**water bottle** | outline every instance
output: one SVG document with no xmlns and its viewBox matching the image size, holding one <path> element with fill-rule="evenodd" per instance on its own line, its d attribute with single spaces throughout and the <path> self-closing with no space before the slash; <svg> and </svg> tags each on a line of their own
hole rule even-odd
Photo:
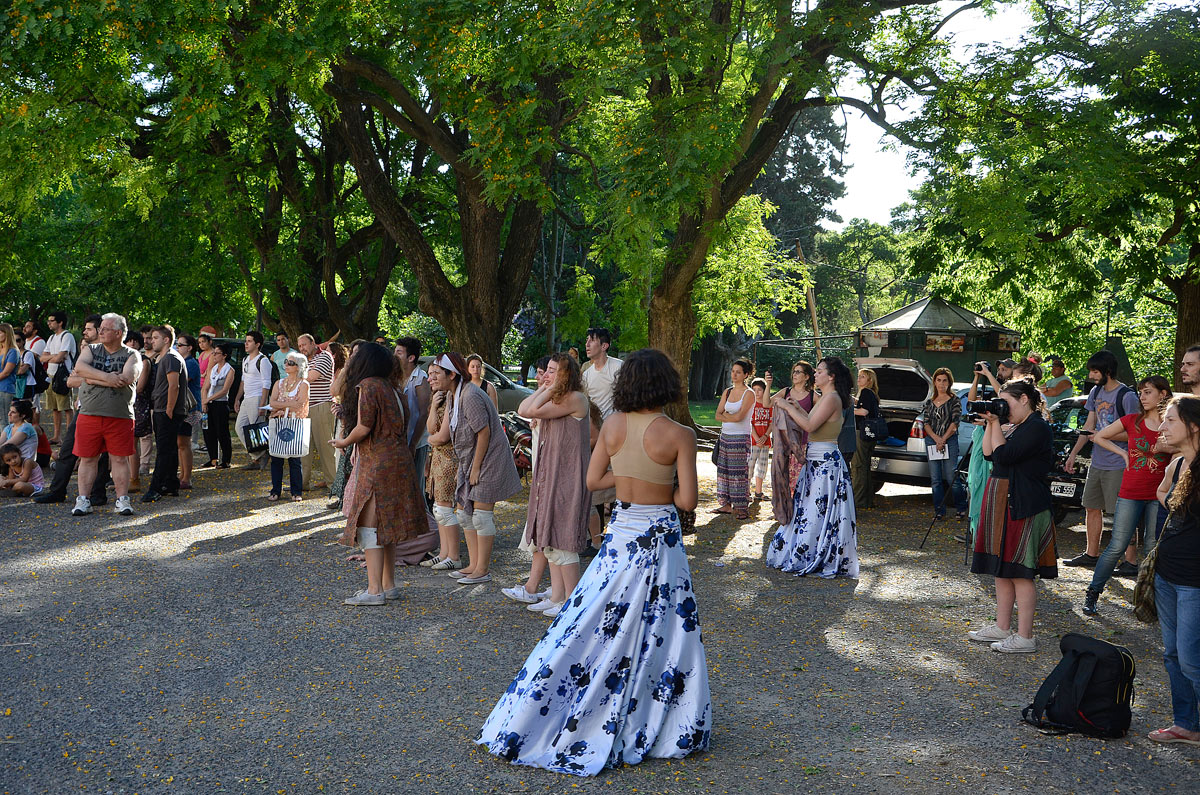
<svg viewBox="0 0 1200 795">
<path fill-rule="evenodd" d="M 202 430 L 207 430 L 209 426 L 208 425 L 208 417 L 207 413 L 202 413 L 201 420 L 201 426 Z"/>
</svg>

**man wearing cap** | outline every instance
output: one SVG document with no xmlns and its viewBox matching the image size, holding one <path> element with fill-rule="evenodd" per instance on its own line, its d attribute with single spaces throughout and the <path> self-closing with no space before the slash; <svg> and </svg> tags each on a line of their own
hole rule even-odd
<svg viewBox="0 0 1200 795">
<path fill-rule="evenodd" d="M 1046 381 L 1040 388 L 1045 398 L 1047 410 L 1051 408 L 1059 401 L 1073 396 L 1073 384 L 1070 378 L 1065 373 L 1065 366 L 1063 360 L 1057 356 L 1049 356 L 1051 378 Z"/>
</svg>

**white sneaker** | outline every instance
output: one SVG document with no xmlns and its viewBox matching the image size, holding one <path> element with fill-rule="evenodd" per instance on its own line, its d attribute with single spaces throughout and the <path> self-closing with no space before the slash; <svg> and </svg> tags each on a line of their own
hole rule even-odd
<svg viewBox="0 0 1200 795">
<path fill-rule="evenodd" d="M 121 515 L 128 516 L 134 513 L 132 506 L 130 496 L 118 496 L 115 505 L 116 512 Z"/>
<path fill-rule="evenodd" d="M 1013 634 L 1002 641 L 992 643 L 991 647 L 993 651 L 1004 653 L 1032 653 L 1036 651 L 1037 647 L 1036 639 L 1032 638 L 1025 638 L 1017 634 Z"/>
<path fill-rule="evenodd" d="M 535 603 L 527 605 L 527 609 L 536 613 L 541 613 L 550 607 L 554 604 L 548 596 Z"/>
<path fill-rule="evenodd" d="M 92 506 L 90 500 L 82 495 L 77 497 L 72 513 L 73 516 L 82 516 L 92 513 Z"/>
<path fill-rule="evenodd" d="M 424 560 L 420 561 L 419 566 L 428 568 L 444 560 L 439 556 L 434 554 L 434 556 L 425 558 Z"/>
<path fill-rule="evenodd" d="M 1013 634 L 1011 629 L 1007 630 L 1001 629 L 995 624 L 991 624 L 980 630 L 972 631 L 968 633 L 969 640 L 989 643 L 1003 641 L 1008 638 Z"/>
<path fill-rule="evenodd" d="M 441 558 L 435 563 L 431 563 L 430 568 L 437 571 L 456 571 L 462 568 L 462 563 L 458 560 L 453 560 L 446 558 Z"/>
<path fill-rule="evenodd" d="M 549 607 L 542 611 L 542 614 L 549 617 L 556 617 L 559 613 L 566 603 L 557 603 L 551 602 Z"/>
<path fill-rule="evenodd" d="M 517 585 L 510 588 L 501 589 L 501 593 L 507 597 L 516 601 L 528 604 L 535 603 L 540 600 L 540 594 L 529 594 L 523 585 Z"/>
</svg>

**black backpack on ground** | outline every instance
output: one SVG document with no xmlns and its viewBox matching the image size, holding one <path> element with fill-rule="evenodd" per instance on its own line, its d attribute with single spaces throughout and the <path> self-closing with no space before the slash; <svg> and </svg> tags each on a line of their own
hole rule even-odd
<svg viewBox="0 0 1200 795">
<path fill-rule="evenodd" d="M 1068 633 L 1059 641 L 1063 658 L 1040 687 L 1033 703 L 1022 711 L 1023 721 L 1051 733 L 1062 734 L 1076 732 L 1100 738 L 1121 738 L 1130 728 L 1135 660 L 1127 648 L 1075 633 Z"/>
</svg>

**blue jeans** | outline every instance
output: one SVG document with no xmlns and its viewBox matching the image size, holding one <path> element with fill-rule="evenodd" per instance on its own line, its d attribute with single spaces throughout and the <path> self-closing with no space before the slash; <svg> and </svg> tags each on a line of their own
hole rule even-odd
<svg viewBox="0 0 1200 795">
<path fill-rule="evenodd" d="M 1155 581 L 1155 597 L 1164 646 L 1163 658 L 1170 684 L 1174 723 L 1186 731 L 1200 731 L 1200 715 L 1197 710 L 1200 699 L 1200 588 L 1172 584 L 1156 574 Z"/>
<path fill-rule="evenodd" d="M 1121 559 L 1133 536 L 1134 532 L 1140 525 L 1143 529 L 1143 539 L 1148 536 L 1148 531 L 1156 528 L 1159 502 L 1155 500 L 1133 500 L 1118 497 L 1113 522 L 1112 535 L 1109 543 L 1099 557 L 1089 589 L 1102 592 L 1116 565 Z"/>
<path fill-rule="evenodd" d="M 968 498 L 966 489 L 962 481 L 954 479 L 959 457 L 958 437 L 954 436 L 945 442 L 949 457 L 939 460 L 928 460 L 929 473 L 932 483 L 932 497 L 937 516 L 945 515 L 946 484 L 953 483 L 952 496 L 958 513 L 966 514 L 968 510 Z M 927 450 L 935 446 L 931 444 L 927 444 Z"/>
<path fill-rule="evenodd" d="M 285 459 L 272 456 L 270 458 L 272 483 L 271 494 L 278 496 L 282 493 L 283 467 L 286 459 L 289 471 L 290 489 L 292 496 L 303 496 L 303 476 L 302 472 L 303 458 L 293 457 Z"/>
</svg>

